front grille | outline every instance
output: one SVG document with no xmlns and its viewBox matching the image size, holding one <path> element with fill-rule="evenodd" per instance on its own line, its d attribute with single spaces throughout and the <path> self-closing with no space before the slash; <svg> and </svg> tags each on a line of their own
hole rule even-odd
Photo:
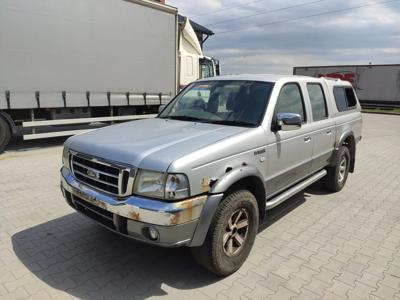
<svg viewBox="0 0 400 300">
<path fill-rule="evenodd" d="M 113 195 L 120 197 L 127 196 L 132 189 L 134 172 L 132 172 L 130 168 L 109 163 L 75 153 L 76 154 L 71 154 L 71 167 L 74 175 L 77 180 L 90 186 Z"/>
</svg>

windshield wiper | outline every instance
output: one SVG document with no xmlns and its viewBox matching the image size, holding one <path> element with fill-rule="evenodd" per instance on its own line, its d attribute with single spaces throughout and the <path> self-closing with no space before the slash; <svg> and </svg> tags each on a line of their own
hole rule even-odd
<svg viewBox="0 0 400 300">
<path fill-rule="evenodd" d="M 188 121 L 192 121 L 201 122 L 205 120 L 199 118 L 188 116 L 166 116 L 164 117 L 160 117 L 163 118 L 177 120 Z"/>
<path fill-rule="evenodd" d="M 158 118 L 169 119 L 187 121 L 201 122 L 213 124 L 227 125 L 232 126 L 255 127 L 255 124 L 247 122 L 228 120 L 207 120 L 199 118 L 188 116 L 181 116 L 177 115 L 179 116 L 166 116 L 160 117 Z"/>
<path fill-rule="evenodd" d="M 209 120 L 211 121 L 207 121 L 207 123 L 216 124 L 225 125 L 236 126 L 253 127 L 255 126 L 255 124 L 247 122 L 238 121 L 228 120 Z"/>
</svg>

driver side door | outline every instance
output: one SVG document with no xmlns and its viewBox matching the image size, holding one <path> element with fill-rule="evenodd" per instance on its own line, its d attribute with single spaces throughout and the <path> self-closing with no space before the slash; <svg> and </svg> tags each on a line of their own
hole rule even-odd
<svg viewBox="0 0 400 300">
<path fill-rule="evenodd" d="M 271 130 L 272 140 L 268 147 L 267 180 L 266 184 L 269 197 L 289 187 L 309 175 L 311 165 L 312 151 L 311 130 L 308 120 L 307 110 L 301 88 L 299 83 L 292 82 L 283 85 L 279 94 L 274 112 L 274 120 L 277 113 L 294 113 L 299 114 L 302 118 L 302 124 L 300 128 L 288 131 L 280 130 Z"/>
</svg>

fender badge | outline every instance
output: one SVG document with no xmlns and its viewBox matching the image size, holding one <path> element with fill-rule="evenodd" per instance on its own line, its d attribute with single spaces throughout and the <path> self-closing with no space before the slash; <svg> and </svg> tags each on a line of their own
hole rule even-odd
<svg viewBox="0 0 400 300">
<path fill-rule="evenodd" d="M 265 147 L 264 149 L 259 149 L 261 150 L 254 151 L 254 155 L 256 155 L 254 156 L 262 154 L 266 152 L 266 151 Z"/>
</svg>

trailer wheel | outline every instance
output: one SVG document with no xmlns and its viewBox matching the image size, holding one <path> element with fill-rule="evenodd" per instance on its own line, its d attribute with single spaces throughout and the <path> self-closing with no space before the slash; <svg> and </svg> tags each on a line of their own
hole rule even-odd
<svg viewBox="0 0 400 300">
<path fill-rule="evenodd" d="M 0 154 L 5 150 L 11 138 L 11 131 L 10 127 L 4 118 L 0 116 Z"/>
</svg>

